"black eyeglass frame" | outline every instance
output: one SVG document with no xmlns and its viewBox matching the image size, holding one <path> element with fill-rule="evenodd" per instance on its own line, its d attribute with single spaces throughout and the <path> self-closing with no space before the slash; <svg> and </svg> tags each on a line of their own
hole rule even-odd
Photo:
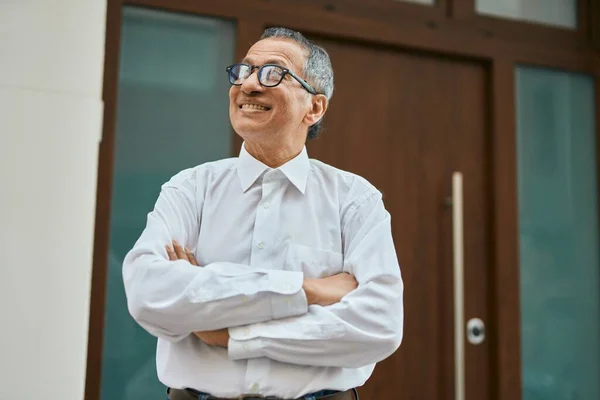
<svg viewBox="0 0 600 400">
<path fill-rule="evenodd" d="M 287 74 L 288 74 L 300 83 L 305 90 L 314 95 L 318 94 L 316 90 L 311 87 L 306 81 L 298 76 L 293 72 L 286 68 L 276 64 L 265 64 L 261 66 L 257 66 L 243 63 L 238 63 L 227 67 L 226 70 L 228 73 L 229 80 L 231 85 L 237 86 L 241 86 L 243 83 L 236 84 L 234 79 L 232 83 L 232 69 L 239 65 L 246 66 L 250 69 L 250 73 L 246 79 L 247 79 L 251 76 L 255 69 L 258 69 L 257 78 L 260 84 L 265 87 L 275 87 L 279 85 L 283 80 Z M 282 72 L 280 80 L 276 84 L 270 85 L 265 85 L 260 79 L 260 73 L 264 67 L 274 67 L 279 68 Z"/>
</svg>

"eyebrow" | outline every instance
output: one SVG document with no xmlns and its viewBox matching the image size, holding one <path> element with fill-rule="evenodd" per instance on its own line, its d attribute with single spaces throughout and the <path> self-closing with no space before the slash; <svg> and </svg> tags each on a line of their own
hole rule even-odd
<svg viewBox="0 0 600 400">
<path fill-rule="evenodd" d="M 267 64 L 274 64 L 282 66 L 286 68 L 289 68 L 285 62 L 281 60 L 275 59 L 269 59 L 262 65 Z M 249 58 L 245 58 L 240 62 L 243 63 L 250 64 L 254 65 L 253 64 Z"/>
</svg>

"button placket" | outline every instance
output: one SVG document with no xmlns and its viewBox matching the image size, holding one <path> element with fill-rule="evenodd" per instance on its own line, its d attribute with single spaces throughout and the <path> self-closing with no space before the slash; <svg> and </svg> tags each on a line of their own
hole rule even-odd
<svg viewBox="0 0 600 400">
<path fill-rule="evenodd" d="M 260 394 L 260 392 L 266 390 L 268 385 L 268 378 L 270 371 L 270 360 L 267 358 L 253 358 L 248 360 L 245 381 L 245 390 L 249 393 L 256 394 Z"/>
<path fill-rule="evenodd" d="M 271 213 L 269 209 L 273 206 L 272 199 L 277 184 L 273 179 L 279 171 L 269 171 L 264 175 L 261 183 L 262 189 L 262 196 L 257 206 L 255 225 L 253 235 L 255 239 L 255 246 L 252 252 L 256 249 L 256 254 L 253 254 L 253 264 L 262 268 L 269 268 L 271 264 L 267 258 L 270 252 L 265 249 L 269 243 L 274 243 L 274 238 L 275 230 L 269 226 L 269 217 Z M 245 387 L 248 393 L 256 394 L 260 394 L 261 387 L 264 389 L 270 370 L 270 360 L 267 358 L 252 358 L 247 361 L 245 381 Z M 251 334 L 250 328 L 247 327 L 241 332 L 245 338 L 249 338 Z M 244 350 L 248 351 L 247 347 L 243 346 Z"/>
<path fill-rule="evenodd" d="M 252 236 L 253 238 L 251 253 L 251 265 L 262 268 L 266 268 L 267 264 L 265 260 L 266 255 L 263 251 L 267 246 L 269 230 L 267 220 L 267 214 L 265 213 L 264 204 L 271 191 L 270 185 L 269 185 L 265 175 L 260 182 L 262 192 L 261 196 L 256 205 L 256 211 L 254 227 Z"/>
<path fill-rule="evenodd" d="M 278 181 L 274 179 L 277 175 L 273 173 L 279 171 L 271 171 L 266 173 L 261 182 L 262 192 L 262 196 L 258 202 L 253 235 L 252 265 L 262 268 L 266 268 L 270 269 L 272 266 L 272 262 L 268 260 L 272 250 L 271 247 L 276 244 L 275 231 L 271 225 L 270 216 L 270 212 L 273 207 L 273 196 L 277 188 Z"/>
</svg>

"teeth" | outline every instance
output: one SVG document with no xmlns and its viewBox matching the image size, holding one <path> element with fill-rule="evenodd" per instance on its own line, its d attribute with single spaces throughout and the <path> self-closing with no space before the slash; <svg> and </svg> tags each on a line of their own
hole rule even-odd
<svg viewBox="0 0 600 400">
<path fill-rule="evenodd" d="M 255 104 L 244 104 L 240 107 L 243 109 L 253 109 L 263 111 L 267 111 L 268 109 L 268 108 Z"/>
</svg>

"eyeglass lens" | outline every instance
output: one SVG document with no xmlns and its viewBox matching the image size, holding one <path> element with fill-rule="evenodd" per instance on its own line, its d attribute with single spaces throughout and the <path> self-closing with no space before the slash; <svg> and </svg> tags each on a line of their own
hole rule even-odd
<svg viewBox="0 0 600 400">
<path fill-rule="evenodd" d="M 276 86 L 282 81 L 284 73 L 283 68 L 276 66 L 267 65 L 260 68 L 258 72 L 258 79 L 261 85 L 269 87 Z M 240 85 L 252 74 L 252 69 L 250 66 L 242 64 L 237 64 L 232 66 L 229 73 L 230 83 L 234 85 Z"/>
</svg>

